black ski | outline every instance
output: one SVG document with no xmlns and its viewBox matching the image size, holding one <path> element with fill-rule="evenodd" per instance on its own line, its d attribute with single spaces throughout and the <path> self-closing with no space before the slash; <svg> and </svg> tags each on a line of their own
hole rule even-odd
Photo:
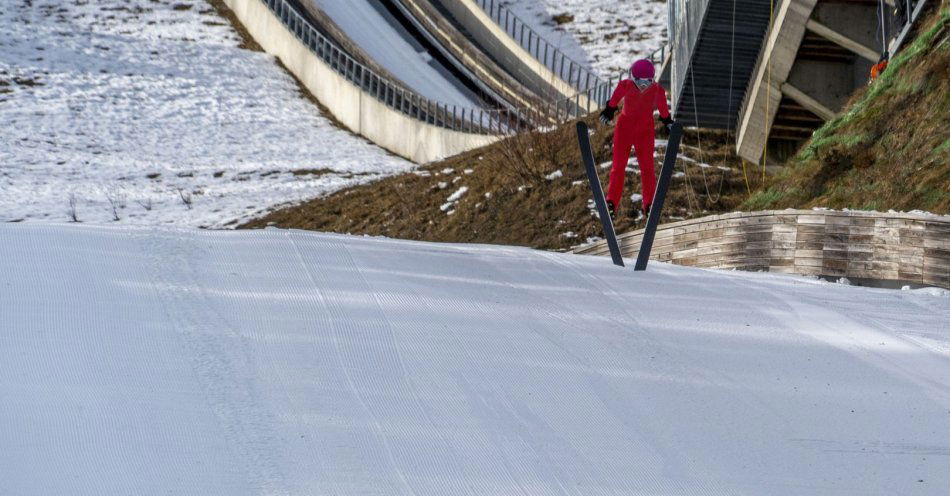
<svg viewBox="0 0 950 496">
<path fill-rule="evenodd" d="M 676 162 L 682 131 L 682 127 L 677 121 L 670 126 L 670 133 L 665 156 L 655 194 L 635 265 L 635 271 L 642 271 L 646 269 L 651 252 L 655 234 L 659 221 L 665 198 Z"/>
<path fill-rule="evenodd" d="M 611 218 L 609 214 L 590 145 L 588 127 L 585 122 L 578 122 L 576 126 L 581 155 L 583 159 L 597 209 L 604 231 L 613 262 L 617 266 L 623 267 L 624 265 Z"/>
</svg>

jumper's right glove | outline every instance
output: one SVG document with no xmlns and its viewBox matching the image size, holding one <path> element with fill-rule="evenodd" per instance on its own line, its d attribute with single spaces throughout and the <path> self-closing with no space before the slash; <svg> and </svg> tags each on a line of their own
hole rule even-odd
<svg viewBox="0 0 950 496">
<path fill-rule="evenodd" d="M 673 123 L 674 122 L 670 115 L 666 117 L 661 117 L 660 119 L 661 121 L 667 129 L 670 129 L 670 127 Z"/>
<path fill-rule="evenodd" d="M 600 122 L 603 124 L 608 124 L 613 118 L 617 110 L 617 107 L 612 107 L 608 104 L 600 114 Z"/>
</svg>

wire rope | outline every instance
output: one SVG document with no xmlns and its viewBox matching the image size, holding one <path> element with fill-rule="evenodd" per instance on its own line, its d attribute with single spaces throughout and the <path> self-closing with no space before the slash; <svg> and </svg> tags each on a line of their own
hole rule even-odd
<svg viewBox="0 0 950 496">
<path fill-rule="evenodd" d="M 771 80 L 772 62 L 770 53 L 767 60 L 767 95 L 765 113 L 765 123 L 763 127 L 764 139 L 762 158 L 762 184 L 764 185 L 766 178 L 766 169 L 768 141 L 769 130 L 771 89 L 772 84 Z M 770 0 L 770 9 L 768 35 L 766 39 L 769 40 L 772 36 L 774 20 L 774 0 Z"/>
</svg>

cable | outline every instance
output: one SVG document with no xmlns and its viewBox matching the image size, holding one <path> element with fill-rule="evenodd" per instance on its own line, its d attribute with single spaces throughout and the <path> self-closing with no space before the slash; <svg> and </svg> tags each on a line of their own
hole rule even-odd
<svg viewBox="0 0 950 496">
<path fill-rule="evenodd" d="M 885 17 L 885 9 L 883 0 L 879 0 L 878 17 L 878 29 L 881 35 L 881 53 L 883 54 L 887 49 L 887 33 Z"/>
<path fill-rule="evenodd" d="M 735 40 L 736 4 L 736 0 L 733 0 L 732 7 L 732 24 L 731 39 L 730 62 L 730 70 L 729 99 L 727 109 L 727 136 L 732 133 L 732 100 L 734 89 L 734 69 L 735 47 Z M 740 159 L 742 167 L 744 180 L 748 195 L 751 195 L 751 189 L 748 181 L 748 177 L 746 171 L 745 160 Z M 721 195 L 722 181 L 720 187 L 720 199 Z"/>
<path fill-rule="evenodd" d="M 763 126 L 764 138 L 764 144 L 762 156 L 762 184 L 765 185 L 766 175 L 767 151 L 768 143 L 770 110 L 771 88 L 771 55 L 769 54 L 767 61 L 767 95 L 765 113 L 765 125 Z M 767 41 L 771 38 L 774 20 L 774 0 L 770 0 L 770 15 Z"/>
<path fill-rule="evenodd" d="M 714 201 L 709 190 L 704 164 L 706 165 L 704 156 L 705 156 L 701 140 L 701 133 L 698 121 L 698 107 L 696 101 L 695 90 L 694 71 L 690 70 L 691 87 L 694 112 L 694 123 L 696 128 L 697 146 L 700 157 L 700 168 L 702 175 L 707 199 L 713 203 L 718 203 L 721 198 L 721 194 L 725 175 L 722 174 L 717 196 Z M 683 168 L 686 168 L 685 163 Z M 697 208 L 699 208 L 698 201 Z"/>
</svg>

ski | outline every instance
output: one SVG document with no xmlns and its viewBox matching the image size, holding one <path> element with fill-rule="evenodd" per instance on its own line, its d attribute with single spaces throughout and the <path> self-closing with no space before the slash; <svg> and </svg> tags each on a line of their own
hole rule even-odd
<svg viewBox="0 0 950 496">
<path fill-rule="evenodd" d="M 646 270 L 663 205 L 675 165 L 682 132 L 682 127 L 677 121 L 670 126 L 670 133 L 663 163 L 654 198 L 643 235 L 634 270 L 639 271 Z"/>
<path fill-rule="evenodd" d="M 598 213 L 601 221 L 613 262 L 617 266 L 624 267 L 623 261 L 611 218 L 607 209 L 606 202 L 599 178 L 590 144 L 588 127 L 585 122 L 578 122 L 576 126 L 580 149 Z"/>
</svg>

